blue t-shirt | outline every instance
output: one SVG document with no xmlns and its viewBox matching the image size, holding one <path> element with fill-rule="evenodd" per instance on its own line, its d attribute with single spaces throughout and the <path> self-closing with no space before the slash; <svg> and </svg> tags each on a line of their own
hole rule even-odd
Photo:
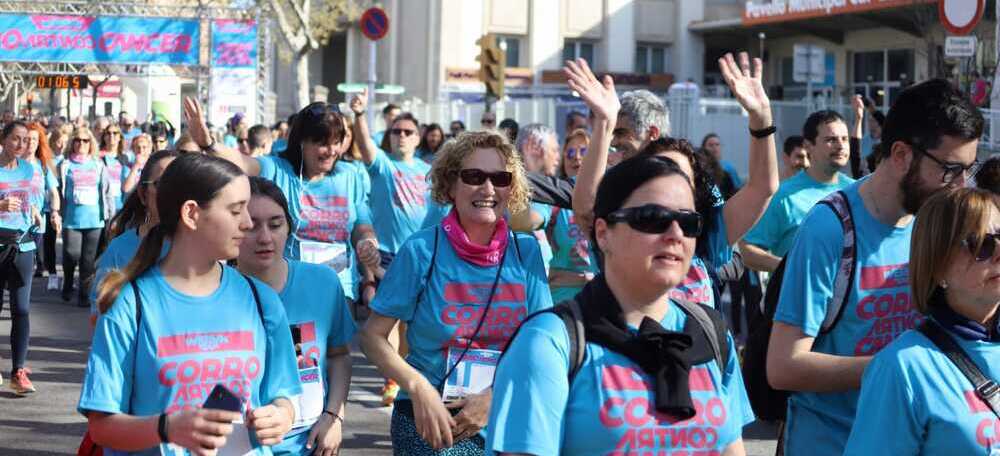
<svg viewBox="0 0 1000 456">
<path fill-rule="evenodd" d="M 118 158 L 109 154 L 100 158 L 107 172 L 109 197 L 115 202 L 115 213 L 122 208 L 124 201 L 124 195 L 122 191 L 122 185 L 127 178 L 131 171 L 130 167 L 121 161 L 127 157 Z"/>
<path fill-rule="evenodd" d="M 560 209 L 556 215 L 552 232 L 555 251 L 549 266 L 553 269 L 563 270 L 578 273 L 592 273 L 596 275 L 599 271 L 587 234 L 582 232 L 577 224 L 572 210 L 566 209 Z M 574 287 L 552 287 L 553 302 L 558 303 L 572 298 L 582 289 L 583 285 Z"/>
<path fill-rule="evenodd" d="M 880 352 L 865 369 L 856 418 L 844 455 L 869 455 L 877 448 L 879 453 L 897 455 L 1000 455 L 1000 422 L 985 403 L 977 397 L 973 386 L 950 360 L 924 335 L 916 331 L 908 331 Z M 950 334 L 988 378 L 1000 379 L 1000 343 L 969 340 Z M 891 438 L 887 438 L 886 432 L 891 432 Z"/>
<path fill-rule="evenodd" d="M 17 167 L 13 169 L 9 169 L 0 166 L 0 199 L 16 198 L 21 201 L 20 210 L 16 212 L 0 211 L 0 228 L 14 229 L 27 232 L 33 223 L 31 210 L 32 206 L 33 179 L 35 172 L 31 164 L 23 159 L 16 159 Z M 25 242 L 19 243 L 19 251 L 23 252 L 32 251 L 36 248 L 31 236 L 25 236 Z"/>
<path fill-rule="evenodd" d="M 532 234 L 538 242 L 540 247 L 543 261 L 547 273 L 548 273 L 554 253 L 546 232 L 549 226 L 552 222 L 553 206 L 532 202 L 530 206 L 531 211 L 537 213 L 543 219 L 540 228 L 532 232 Z"/>
<path fill-rule="evenodd" d="M 288 271 L 286 283 L 279 295 L 284 306 L 292 332 L 300 383 L 303 387 L 303 395 L 295 398 L 297 425 L 285 437 L 283 442 L 272 449 L 277 454 L 308 454 L 305 448 L 307 436 L 312 424 L 325 407 L 329 390 L 327 372 L 327 350 L 331 348 L 348 345 L 356 332 L 356 325 L 346 302 L 342 288 L 333 271 L 327 267 L 292 260 L 288 260 Z M 304 408 L 313 413 L 302 413 Z"/>
<path fill-rule="evenodd" d="M 570 341 L 565 325 L 557 315 L 546 313 L 534 318 L 524 325 L 510 346 L 496 372 L 490 416 L 487 449 L 496 452 L 526 453 L 534 455 L 719 454 L 730 444 L 741 438 L 743 426 L 753 421 L 754 417 L 746 394 L 732 337 L 728 336 L 730 355 L 723 374 L 714 358 L 691 368 L 689 386 L 697 416 L 682 422 L 654 411 L 655 399 L 651 378 L 639 366 L 623 355 L 591 342 L 586 344 L 584 361 L 571 384 L 568 378 Z M 681 331 L 688 316 L 674 304 L 659 323 L 667 330 Z"/>
<path fill-rule="evenodd" d="M 843 231 L 839 220 L 828 206 L 818 205 L 808 213 L 786 258 L 786 267 L 774 320 L 800 328 L 807 336 L 815 338 L 812 351 L 840 356 L 872 356 L 905 331 L 914 327 L 922 319 L 911 304 L 908 267 L 912 222 L 905 227 L 888 226 L 875 219 L 864 206 L 858 190 L 865 178 L 842 189 L 849 200 L 856 231 L 857 265 L 852 289 L 839 321 L 829 333 L 819 333 L 826 314 L 842 252 Z M 786 454 L 838 455 L 842 453 L 855 416 L 858 390 L 831 393 L 793 392 L 789 400 L 786 427 Z"/>
<path fill-rule="evenodd" d="M 102 217 L 101 204 L 101 184 L 103 169 L 99 161 L 93 158 L 85 158 L 81 161 L 77 161 L 71 158 L 63 161 L 59 170 L 62 181 L 63 207 L 63 227 L 77 230 L 99 228 L 104 226 Z"/>
<path fill-rule="evenodd" d="M 278 156 L 271 155 L 257 158 L 261 168 L 260 176 L 274 182 L 282 191 L 288 201 L 292 222 L 292 235 L 286 246 L 285 257 L 300 260 L 300 241 L 308 241 L 307 246 L 321 244 L 334 246 L 345 254 L 344 261 L 339 262 L 342 268 L 338 273 L 346 296 L 353 300 L 356 296 L 355 291 L 360 275 L 357 269 L 353 244 L 350 238 L 357 224 L 371 224 L 370 213 L 366 204 L 362 178 L 355 165 L 339 160 L 331 173 L 317 181 L 305 181 L 287 160 Z"/>
<path fill-rule="evenodd" d="M 420 228 L 421 230 L 426 228 L 433 227 L 440 225 L 443 220 L 450 212 L 453 206 L 450 204 L 445 204 L 443 205 L 438 203 L 429 197 L 427 201 L 428 206 L 427 213 Z"/>
<path fill-rule="evenodd" d="M 452 366 L 446 363 L 447 351 L 461 352 L 468 344 L 482 315 L 496 275 L 497 267 L 482 267 L 465 261 L 456 254 L 442 228 L 434 227 L 417 232 L 402 246 L 381 283 L 370 307 L 375 312 L 408 323 L 407 336 L 410 352 L 406 360 L 433 385 L 440 386 L 447 369 Z M 513 333 L 528 314 L 552 306 L 539 249 L 535 240 L 527 234 L 517 234 L 508 244 L 497 290 L 483 324 L 471 347 L 475 349 L 503 350 Z M 434 267 L 429 282 L 425 280 L 433 257 Z M 438 235 L 436 256 L 434 252 L 435 235 Z"/>
<path fill-rule="evenodd" d="M 132 260 L 138 250 L 141 240 L 136 229 L 127 229 L 110 241 L 104 251 L 97 259 L 96 270 L 91 286 L 90 294 L 91 314 L 95 315 L 99 312 L 96 305 L 97 293 L 100 284 L 110 271 L 123 269 Z M 159 259 L 163 259 L 169 251 L 170 245 L 170 240 L 165 238 Z"/>
<path fill-rule="evenodd" d="M 278 138 L 273 141 L 271 149 L 270 154 L 279 154 L 287 149 L 287 139 L 283 138 Z"/>
<path fill-rule="evenodd" d="M 47 167 L 43 166 L 40 160 L 29 161 L 33 169 L 32 184 L 30 199 L 32 207 L 42 213 L 48 212 L 49 198 L 50 192 L 54 189 L 58 189 L 58 182 L 53 171 Z M 44 233 L 46 229 L 46 221 L 47 217 L 42 217 L 42 223 L 36 232 Z"/>
<path fill-rule="evenodd" d="M 370 201 L 375 230 L 381 249 L 395 254 L 404 242 L 421 227 L 427 214 L 427 201 L 429 197 L 429 181 L 426 177 L 430 170 L 430 165 L 414 157 L 409 164 L 391 157 L 383 151 L 377 150 L 375 159 L 367 168 L 371 178 L 372 186 Z"/>
<path fill-rule="evenodd" d="M 743 186 L 743 182 L 736 167 L 732 163 L 727 160 L 720 160 L 720 164 L 724 171 L 729 175 L 732 180 L 734 186 L 734 190 L 738 190 Z"/>
<path fill-rule="evenodd" d="M 290 398 L 301 392 L 296 370 L 294 349 L 285 312 L 278 296 L 270 287 L 255 279 L 265 318 L 261 321 L 250 286 L 237 270 L 224 266 L 220 285 L 211 295 L 202 297 L 190 296 L 175 290 L 164 278 L 157 265 L 136 280 L 142 300 L 141 329 L 137 332 L 134 294 L 130 286 L 125 285 L 112 307 L 98 319 L 77 411 L 145 416 L 176 412 L 200 407 L 214 386 L 221 383 L 246 401 L 247 407 L 258 408 L 280 398 Z M 257 447 L 256 454 L 271 455 L 270 447 Z M 157 447 L 139 454 L 160 454 Z M 111 451 L 111 455 L 124 453 Z"/>
<path fill-rule="evenodd" d="M 372 134 L 372 138 L 374 142 L 374 143 L 377 147 L 381 147 L 382 142 L 386 133 L 386 130 L 381 130 Z"/>
<path fill-rule="evenodd" d="M 745 241 L 766 250 L 779 257 L 783 257 L 791 247 L 796 232 L 808 212 L 818 202 L 828 195 L 853 183 L 854 179 L 842 173 L 838 173 L 836 183 L 820 183 L 803 170 L 782 182 L 759 221 L 744 237 Z"/>
</svg>

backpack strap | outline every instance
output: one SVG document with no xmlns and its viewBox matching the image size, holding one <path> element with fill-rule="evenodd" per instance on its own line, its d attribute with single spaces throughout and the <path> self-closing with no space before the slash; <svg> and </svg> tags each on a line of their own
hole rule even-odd
<svg viewBox="0 0 1000 456">
<path fill-rule="evenodd" d="M 827 206 L 833 211 L 840 221 L 843 232 L 843 243 L 841 256 L 834 282 L 833 293 L 828 303 L 826 315 L 821 327 L 821 333 L 826 333 L 832 330 L 842 316 L 844 309 L 850 296 L 850 292 L 853 286 L 856 267 L 857 245 L 856 230 L 852 215 L 850 204 L 846 195 L 843 191 L 836 191 L 819 202 Z"/>
<path fill-rule="evenodd" d="M 931 319 L 926 319 L 917 329 L 940 349 L 973 385 L 976 396 L 986 404 L 996 416 L 1000 419 L 1000 387 L 997 383 L 985 376 L 976 364 L 970 359 L 968 355 L 943 328 Z"/>
<path fill-rule="evenodd" d="M 139 332 L 141 327 L 143 303 L 136 281 L 132 279 L 129 283 L 134 295 L 135 307 L 135 313 L 136 327 L 132 350 L 133 352 L 133 356 L 132 387 L 129 400 L 129 411 L 132 412 L 132 404 L 135 393 L 135 386 L 137 363 L 139 340 Z"/>
<path fill-rule="evenodd" d="M 570 348 L 569 357 L 570 363 L 568 376 L 571 384 L 584 361 L 586 351 L 585 346 L 586 343 L 585 338 L 582 311 L 579 303 L 574 297 L 552 308 L 552 312 L 556 314 L 563 322 L 566 327 L 569 338 Z"/>
<path fill-rule="evenodd" d="M 266 330 L 266 326 L 264 318 L 264 314 L 261 301 L 259 295 L 258 289 L 256 285 L 252 279 L 248 276 L 244 274 L 241 274 L 246 281 L 250 287 L 254 298 L 259 316 L 262 324 Z"/>
<path fill-rule="evenodd" d="M 712 309 L 712 313 L 708 311 L 709 307 L 683 300 L 672 300 L 677 303 L 684 312 L 696 320 L 703 331 L 712 347 L 716 362 L 721 372 L 725 373 L 726 363 L 729 359 L 729 344 L 727 338 L 727 327 L 724 321 L 718 313 Z"/>
</svg>

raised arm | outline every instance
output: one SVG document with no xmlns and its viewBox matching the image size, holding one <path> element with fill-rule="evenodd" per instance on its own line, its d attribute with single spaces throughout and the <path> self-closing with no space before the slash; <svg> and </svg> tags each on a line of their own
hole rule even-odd
<svg viewBox="0 0 1000 456">
<path fill-rule="evenodd" d="M 758 220 L 765 210 L 771 198 L 777 190 L 779 182 L 775 141 L 775 134 L 761 138 L 751 135 L 749 155 L 749 178 L 746 184 L 726 202 L 723 211 L 729 245 L 736 244 Z M 754 130 L 762 130 L 773 125 L 770 103 L 762 82 L 762 61 L 756 57 L 751 72 L 749 56 L 743 51 L 738 66 L 732 54 L 727 54 L 718 61 L 724 79 L 741 105 L 749 113 L 749 129 Z"/>
<path fill-rule="evenodd" d="M 208 149 L 212 155 L 225 159 L 237 165 L 247 174 L 251 176 L 259 176 L 261 169 L 260 164 L 256 158 L 244 155 L 237 150 L 230 149 L 216 142 L 208 130 L 203 109 L 199 102 L 191 97 L 185 97 L 183 105 L 184 116 L 188 126 L 188 131 L 195 143 L 204 150 Z"/>
<path fill-rule="evenodd" d="M 863 136 L 863 122 L 865 114 L 865 106 L 861 95 L 855 95 L 852 99 L 852 110 L 854 113 L 854 122 L 849 141 L 850 165 L 853 178 L 857 179 L 861 177 L 861 156 L 863 151 L 861 149 L 861 143 Z"/>
<path fill-rule="evenodd" d="M 359 93 L 354 95 L 349 103 L 350 109 L 355 113 L 354 130 L 354 138 L 359 147 L 363 162 L 368 166 L 376 159 L 378 148 L 371 136 L 370 129 L 365 114 L 368 107 L 368 96 L 367 87 Z"/>
<path fill-rule="evenodd" d="M 608 153 L 620 106 L 612 77 L 605 75 L 601 82 L 596 77 L 585 60 L 578 58 L 575 62 L 567 61 L 563 71 L 568 79 L 567 83 L 570 89 L 576 91 L 587 105 L 593 115 L 592 135 L 592 146 L 584 158 L 579 172 L 574 190 L 572 204 L 576 223 L 584 233 L 589 233 L 593 223 L 593 208 L 598 186 L 607 169 Z"/>
</svg>

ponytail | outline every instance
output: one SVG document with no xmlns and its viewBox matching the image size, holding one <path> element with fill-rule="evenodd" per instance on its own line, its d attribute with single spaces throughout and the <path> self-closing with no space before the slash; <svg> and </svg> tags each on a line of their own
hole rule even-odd
<svg viewBox="0 0 1000 456">
<path fill-rule="evenodd" d="M 153 227 L 147 235 L 143 238 L 133 259 L 121 270 L 114 270 L 107 274 L 98 287 L 97 306 L 101 314 L 106 313 L 115 302 L 123 286 L 137 278 L 154 265 L 159 258 L 166 236 L 166 231 L 161 224 Z"/>
<path fill-rule="evenodd" d="M 108 224 L 107 231 L 107 239 L 112 239 L 120 235 L 130 228 L 137 228 L 148 218 L 147 209 L 143 204 L 138 194 L 138 189 L 135 189 L 126 199 L 121 210 L 114 216 Z"/>
</svg>

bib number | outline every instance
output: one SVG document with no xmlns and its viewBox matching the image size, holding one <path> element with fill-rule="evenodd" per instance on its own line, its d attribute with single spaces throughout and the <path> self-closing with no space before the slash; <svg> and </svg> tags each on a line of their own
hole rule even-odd
<svg viewBox="0 0 1000 456">
<path fill-rule="evenodd" d="M 310 426 L 317 421 L 322 412 L 325 402 L 325 395 L 319 366 L 309 368 L 299 369 L 299 376 L 303 392 L 292 400 L 296 418 L 292 429 Z"/>
<path fill-rule="evenodd" d="M 447 402 L 462 399 L 471 394 L 478 394 L 492 385 L 495 371 L 502 352 L 496 350 L 480 349 L 469 349 L 459 362 L 463 350 L 449 347 L 447 355 L 447 366 L 456 365 L 450 376 L 446 379 L 442 396 L 443 401 Z"/>
<path fill-rule="evenodd" d="M 93 206 L 98 204 L 98 189 L 95 185 L 94 187 L 78 187 L 74 189 L 74 202 L 76 205 L 87 206 Z"/>
<path fill-rule="evenodd" d="M 257 454 L 251 444 L 249 430 L 242 417 L 232 424 L 233 428 L 232 433 L 227 437 L 225 447 L 218 449 L 217 456 L 249 456 Z M 160 449 L 161 456 L 187 456 L 190 454 L 186 449 L 175 444 L 161 444 Z"/>
<path fill-rule="evenodd" d="M 324 264 L 329 266 L 339 273 L 347 269 L 349 264 L 347 248 L 347 245 L 343 243 L 326 243 L 314 241 L 299 240 L 299 257 L 301 261 L 313 264 Z"/>
</svg>

